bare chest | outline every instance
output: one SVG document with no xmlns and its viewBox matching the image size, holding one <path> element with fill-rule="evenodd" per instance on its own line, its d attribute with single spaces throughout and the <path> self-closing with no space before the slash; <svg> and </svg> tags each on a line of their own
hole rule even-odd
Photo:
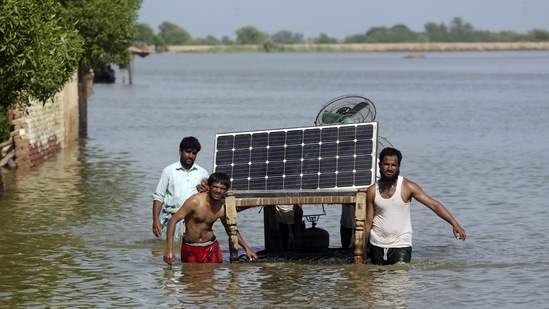
<svg viewBox="0 0 549 309">
<path fill-rule="evenodd" d="M 202 223 L 211 225 L 212 224 L 217 220 L 224 216 L 225 212 L 223 208 L 213 209 L 209 207 L 200 207 L 196 209 L 195 210 L 192 218 L 194 222 L 198 223 Z"/>
</svg>

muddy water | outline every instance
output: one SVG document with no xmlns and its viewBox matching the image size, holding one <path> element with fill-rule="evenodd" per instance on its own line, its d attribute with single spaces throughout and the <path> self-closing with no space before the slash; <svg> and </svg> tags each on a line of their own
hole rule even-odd
<svg viewBox="0 0 549 309">
<path fill-rule="evenodd" d="M 174 307 L 181 308 L 241 307 L 378 308 L 544 307 L 549 301 L 547 259 L 547 207 L 549 147 L 548 102 L 549 52 L 426 53 L 424 59 L 406 59 L 402 53 L 318 54 L 200 54 L 155 55 L 136 60 L 135 84 L 124 85 L 119 71 L 117 84 L 97 85 L 89 103 L 89 137 L 73 149 L 67 149 L 41 167 L 28 171 L 6 172 L 7 192 L 0 200 L 0 308 Z M 444 203 L 469 233 L 465 243 L 452 239 L 450 226 L 418 202 L 413 203 L 414 249 L 411 265 L 394 266 L 270 263 L 168 266 L 162 262 L 163 243 L 151 234 L 151 195 L 163 167 L 177 160 L 178 142 L 186 135 L 196 135 L 204 145 L 197 162 L 212 171 L 214 133 L 312 125 L 320 107 L 331 98 L 347 93 L 367 95 L 376 105 L 381 134 L 403 152 L 402 174 L 423 186 L 428 194 Z M 239 230 L 255 250 L 263 249 L 262 214 L 256 208 L 239 213 Z M 317 225 L 329 231 L 331 247 L 339 246 L 339 207 L 329 207 Z M 228 260 L 227 239 L 221 226 L 214 226 Z"/>
</svg>

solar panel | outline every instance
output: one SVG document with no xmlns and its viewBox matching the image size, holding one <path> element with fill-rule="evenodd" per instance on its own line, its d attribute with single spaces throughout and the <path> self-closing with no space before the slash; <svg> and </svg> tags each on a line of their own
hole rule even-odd
<svg viewBox="0 0 549 309">
<path fill-rule="evenodd" d="M 338 195 L 344 192 L 355 193 L 358 188 L 368 186 L 375 181 L 374 166 L 376 161 L 377 131 L 377 122 L 333 125 L 231 133 L 216 133 L 214 161 L 214 171 L 227 173 L 230 177 L 232 189 L 240 194 L 260 196 L 266 193 L 273 195 L 280 193 L 287 195 Z"/>
</svg>

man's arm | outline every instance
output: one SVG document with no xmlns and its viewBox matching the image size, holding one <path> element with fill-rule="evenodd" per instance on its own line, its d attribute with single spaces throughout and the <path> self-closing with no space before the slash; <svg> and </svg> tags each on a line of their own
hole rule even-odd
<svg viewBox="0 0 549 309">
<path fill-rule="evenodd" d="M 427 195 L 420 186 L 413 182 L 409 180 L 405 179 L 403 185 L 406 189 L 406 191 L 410 192 L 410 196 L 412 197 L 429 208 L 434 212 L 441 218 L 451 224 L 453 228 L 453 233 L 456 239 L 460 239 L 464 241 L 466 238 L 466 234 L 464 230 L 457 221 L 445 207 L 441 203 Z"/>
<path fill-rule="evenodd" d="M 238 245 L 239 245 L 245 250 L 246 254 L 251 261 L 256 260 L 257 260 L 258 256 L 257 255 L 246 243 L 242 237 L 239 231 L 237 230 Z M 230 236 L 230 230 L 226 220 L 226 216 L 224 216 L 220 218 L 220 219 L 223 225 L 228 236 Z"/>
<path fill-rule="evenodd" d="M 153 208 L 152 213 L 153 219 L 152 217 L 153 222 L 152 227 L 153 234 L 157 237 L 160 237 L 162 233 L 162 226 L 160 220 L 160 215 L 163 203 L 157 200 L 153 200 Z"/>
<path fill-rule="evenodd" d="M 200 173 L 201 173 L 201 177 L 200 175 L 201 180 L 199 184 L 197 186 L 197 190 L 199 193 L 208 191 L 209 189 L 208 181 L 209 175 L 209 174 L 205 169 L 201 168 Z"/>
<path fill-rule="evenodd" d="M 251 261 L 257 260 L 258 258 L 257 254 L 248 246 L 242 237 L 239 231 L 237 229 L 237 233 L 238 241 L 239 245 L 245 250 L 246 254 Z"/>
<path fill-rule="evenodd" d="M 153 197 L 152 214 L 153 218 L 152 219 L 152 226 L 153 234 L 157 237 L 161 236 L 162 230 L 160 219 L 160 215 L 163 204 L 165 200 L 166 192 L 168 191 L 169 177 L 169 172 L 167 166 L 162 172 L 159 182 L 152 196 Z"/>
<path fill-rule="evenodd" d="M 163 259 L 167 264 L 172 265 L 176 258 L 173 249 L 173 243 L 175 228 L 176 224 L 183 219 L 190 213 L 192 212 L 193 208 L 196 203 L 196 199 L 192 196 L 187 199 L 180 209 L 172 216 L 168 222 L 167 226 L 166 239 L 166 246 L 164 255 Z"/>
<path fill-rule="evenodd" d="M 372 228 L 374 215 L 374 210 L 375 188 L 375 184 L 370 186 L 367 190 L 366 195 L 366 217 L 364 227 L 364 261 L 366 264 L 367 258 L 367 249 L 369 241 L 369 236 Z"/>
</svg>

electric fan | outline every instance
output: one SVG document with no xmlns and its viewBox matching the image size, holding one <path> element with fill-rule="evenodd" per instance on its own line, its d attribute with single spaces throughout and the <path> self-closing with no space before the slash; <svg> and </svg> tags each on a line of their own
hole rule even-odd
<svg viewBox="0 0 549 309">
<path fill-rule="evenodd" d="M 359 95 L 348 94 L 334 98 L 324 105 L 318 114 L 315 121 L 315 125 L 347 124 L 354 123 L 369 122 L 374 121 L 376 114 L 375 105 L 368 99 Z"/>
<path fill-rule="evenodd" d="M 347 95 L 340 96 L 331 100 L 322 107 L 315 120 L 315 125 L 345 124 L 367 122 L 374 121 L 376 116 L 376 108 L 372 101 L 362 96 L 358 95 L 349 94 Z M 377 141 L 377 156 L 385 147 L 393 147 L 393 146 L 386 137 L 378 136 Z"/>
<path fill-rule="evenodd" d="M 383 137 L 378 135 L 377 142 L 377 156 L 379 156 L 380 152 L 385 148 L 389 147 L 393 148 L 394 147 L 387 138 Z"/>
</svg>

